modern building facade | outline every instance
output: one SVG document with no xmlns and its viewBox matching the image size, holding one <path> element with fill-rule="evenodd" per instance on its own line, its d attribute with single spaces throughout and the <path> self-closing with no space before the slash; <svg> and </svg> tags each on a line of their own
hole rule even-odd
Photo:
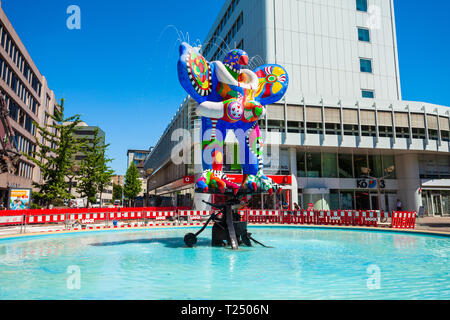
<svg viewBox="0 0 450 320">
<path fill-rule="evenodd" d="M 41 139 L 33 122 L 34 120 L 42 126 L 48 124 L 51 119 L 47 117 L 46 113 L 52 114 L 57 105 L 54 93 L 48 87 L 46 79 L 39 71 L 2 8 L 0 3 L 0 91 L 5 96 L 12 127 L 15 133 L 16 141 L 19 151 L 31 154 L 37 149 L 36 138 Z M 29 161 L 26 157 L 22 156 L 17 173 L 13 175 L 6 173 L 0 175 L 0 200 L 3 204 L 8 198 L 8 188 L 12 187 L 19 188 L 33 188 L 32 182 L 41 182 L 41 176 L 39 168 Z"/>
<path fill-rule="evenodd" d="M 229 0 L 224 4 L 203 45 L 202 52 L 208 61 L 221 60 L 227 50 L 237 47 L 246 51 L 250 58 L 250 68 L 266 63 L 278 63 L 287 69 L 290 79 L 289 88 L 283 100 L 267 107 L 266 117 L 259 124 L 265 140 L 265 173 L 279 178 L 283 185 L 282 201 L 287 201 L 291 206 L 296 202 L 305 208 L 310 202 L 318 209 L 373 209 L 394 210 L 399 199 L 403 210 L 420 211 L 422 206 L 427 215 L 450 215 L 450 179 L 449 108 L 424 102 L 402 100 L 399 73 L 393 0 L 331 0 L 317 1 L 295 0 Z M 182 183 L 185 177 L 196 176 L 201 172 L 201 167 L 189 164 L 175 165 L 170 159 L 171 149 L 178 144 L 171 141 L 174 130 L 181 127 L 190 130 L 193 141 L 193 150 L 199 149 L 195 139 L 199 134 L 199 122 L 195 112 L 196 102 L 186 99 L 169 125 L 145 163 L 145 169 L 154 170 L 148 181 L 148 191 L 160 195 L 170 195 L 173 200 L 181 191 L 193 195 L 193 184 Z M 253 207 L 278 208 L 281 202 L 266 195 L 254 199 Z M 226 141 L 231 145 L 235 139 L 228 134 Z M 232 163 L 225 171 L 235 173 Z M 195 206 L 200 207 L 200 201 L 194 201 Z"/>
<path fill-rule="evenodd" d="M 142 200 L 144 199 L 144 197 L 147 193 L 146 173 L 145 174 L 144 163 L 146 158 L 151 152 L 153 148 L 154 147 L 151 147 L 147 150 L 139 150 L 129 149 L 127 152 L 127 168 L 133 163 L 135 164 L 139 172 L 139 179 L 141 180 L 142 186 L 142 190 L 138 197 Z M 143 204 L 143 201 L 142 201 L 138 201 L 139 204 Z"/>
<path fill-rule="evenodd" d="M 92 143 L 95 138 L 95 133 L 97 130 L 97 137 L 100 137 L 102 146 L 106 143 L 106 137 L 105 133 L 102 129 L 97 126 L 90 126 L 84 122 L 80 122 L 78 126 L 74 129 L 74 137 L 78 139 L 86 139 L 88 144 Z M 78 183 L 76 175 L 76 171 L 79 166 L 81 161 L 85 159 L 86 156 L 81 149 L 75 156 L 75 165 L 73 174 L 69 182 L 71 186 L 70 190 L 75 199 L 79 199 L 76 204 L 81 203 L 83 207 L 87 205 L 87 200 L 81 198 L 81 195 L 77 191 L 77 187 Z M 112 202 L 112 180 L 111 184 L 105 188 L 101 194 L 100 193 L 96 195 L 98 205 L 102 206 L 105 204 Z"/>
<path fill-rule="evenodd" d="M 112 180 L 113 184 L 122 186 L 123 188 L 124 182 L 124 176 L 122 175 L 114 175 L 112 178 Z"/>
</svg>

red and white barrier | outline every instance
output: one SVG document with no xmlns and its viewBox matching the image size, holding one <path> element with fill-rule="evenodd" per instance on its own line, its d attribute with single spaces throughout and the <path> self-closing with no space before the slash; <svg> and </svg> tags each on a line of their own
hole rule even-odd
<svg viewBox="0 0 450 320">
<path fill-rule="evenodd" d="M 144 214 L 145 218 L 149 219 L 162 220 L 166 220 L 167 217 L 175 217 L 177 216 L 177 212 L 175 211 L 146 211 Z"/>
<path fill-rule="evenodd" d="M 392 214 L 392 228 L 408 229 L 412 229 L 415 228 L 416 218 L 416 213 L 414 212 L 396 212 L 395 210 Z"/>
<path fill-rule="evenodd" d="M 277 210 L 247 210 L 247 221 L 250 223 L 279 223 L 280 221 L 280 212 Z"/>
<path fill-rule="evenodd" d="M 169 220 L 186 221 L 181 225 L 194 225 L 201 224 L 199 220 L 204 220 L 210 216 L 213 211 L 183 210 L 159 211 L 146 208 L 126 208 L 121 211 L 114 209 L 99 209 L 95 210 L 83 209 L 26 210 L 18 211 L 4 211 L 0 213 L 0 225 L 21 225 L 24 216 L 26 224 L 62 224 L 65 220 L 72 221 L 78 220 L 83 225 L 89 225 L 114 220 L 130 222 L 130 226 L 138 226 L 141 219 L 150 219 L 156 222 Z M 242 209 L 238 211 L 242 221 L 247 221 L 248 223 L 265 224 L 270 223 L 320 225 L 361 226 L 377 227 L 379 219 L 387 218 L 389 213 L 366 210 L 333 210 L 329 211 L 319 210 L 309 210 L 291 211 Z M 416 212 L 392 212 L 392 227 L 405 229 L 410 228 L 415 228 Z M 158 225 L 153 223 L 148 226 Z"/>
<path fill-rule="evenodd" d="M 0 216 L 0 226 L 13 225 L 19 225 L 23 223 L 23 215 L 6 215 L 4 216 Z"/>
<path fill-rule="evenodd" d="M 204 211 L 198 210 L 182 210 L 178 211 L 178 216 L 181 217 L 187 217 L 188 219 L 188 221 L 195 220 L 202 220 L 202 219 L 210 216 L 212 212 L 210 211 L 202 210 Z"/>
</svg>

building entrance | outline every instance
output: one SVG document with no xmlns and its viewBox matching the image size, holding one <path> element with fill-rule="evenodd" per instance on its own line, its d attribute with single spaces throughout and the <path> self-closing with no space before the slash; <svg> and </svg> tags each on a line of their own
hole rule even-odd
<svg viewBox="0 0 450 320">
<path fill-rule="evenodd" d="M 355 198 L 356 210 L 371 210 L 371 201 L 369 192 L 355 192 Z"/>
<path fill-rule="evenodd" d="M 442 215 L 442 199 L 440 194 L 433 194 L 431 195 L 432 201 L 432 207 L 433 215 L 443 216 Z"/>
<path fill-rule="evenodd" d="M 422 205 L 424 208 L 424 214 L 430 216 L 448 216 L 450 213 L 450 191 L 446 190 L 424 190 L 422 193 Z"/>
</svg>

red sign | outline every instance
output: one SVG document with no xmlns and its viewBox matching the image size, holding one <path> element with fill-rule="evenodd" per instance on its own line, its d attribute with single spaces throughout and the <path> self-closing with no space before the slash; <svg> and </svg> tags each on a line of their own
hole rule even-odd
<svg viewBox="0 0 450 320">
<path fill-rule="evenodd" d="M 292 176 L 269 175 L 267 175 L 267 176 L 267 177 L 272 179 L 275 183 L 280 184 L 288 184 L 288 185 L 292 184 Z M 237 183 L 242 183 L 243 181 L 243 175 L 231 174 L 227 174 L 228 177 L 232 182 Z"/>
<path fill-rule="evenodd" d="M 183 182 L 186 184 L 190 184 L 194 182 L 194 176 L 192 175 L 188 176 L 184 176 Z"/>
</svg>

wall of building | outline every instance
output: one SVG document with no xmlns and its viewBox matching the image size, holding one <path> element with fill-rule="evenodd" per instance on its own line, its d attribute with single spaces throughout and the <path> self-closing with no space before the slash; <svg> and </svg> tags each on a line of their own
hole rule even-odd
<svg viewBox="0 0 450 320">
<path fill-rule="evenodd" d="M 328 0 L 319 1 L 297 0 L 243 0 L 235 1 L 229 0 L 224 5 L 204 42 L 204 55 L 209 60 L 220 60 L 229 49 L 240 47 L 248 53 L 251 61 L 250 68 L 266 63 L 275 63 L 283 65 L 288 71 L 291 84 L 286 96 L 289 102 L 300 102 L 302 95 L 336 96 L 343 98 L 361 97 L 362 89 L 373 91 L 377 99 L 401 100 L 401 93 L 396 40 L 395 19 L 392 0 L 369 0 L 367 12 L 356 10 L 356 0 L 344 0 L 340 1 Z M 371 59 L 373 72 L 360 72 L 360 58 Z M 358 28 L 369 30 L 370 42 L 359 41 Z M 235 32 L 234 23 L 243 15 L 242 26 Z M 225 18 L 226 24 L 220 24 Z"/>
<path fill-rule="evenodd" d="M 35 139 L 40 138 L 36 127 L 31 121 L 35 121 L 41 125 L 45 123 L 45 111 L 52 113 L 55 103 L 54 93 L 48 87 L 46 79 L 40 73 L 3 10 L 0 7 L 0 90 L 5 94 L 12 127 L 16 135 L 16 141 L 19 151 L 31 154 L 36 148 Z M 6 173 L 0 175 L 0 187 L 4 190 L 9 187 L 32 188 L 32 182 L 40 182 L 40 170 L 23 155 L 20 162 L 17 174 L 13 175 Z"/>
<path fill-rule="evenodd" d="M 279 1 L 266 0 L 267 23 L 271 35 L 267 50 L 267 61 L 285 66 L 290 76 L 291 84 L 286 97 L 289 101 L 298 101 L 304 95 L 314 95 L 348 97 L 361 97 L 361 89 L 374 90 L 376 99 L 401 100 L 401 95 L 396 48 L 395 23 L 391 0 L 369 0 L 368 12 L 356 11 L 356 0 L 330 1 L 285 0 Z M 360 58 L 371 59 L 373 71 L 368 73 L 360 71 Z M 370 42 L 358 41 L 358 28 L 370 28 Z M 370 14 L 379 13 L 379 18 Z"/>
</svg>

